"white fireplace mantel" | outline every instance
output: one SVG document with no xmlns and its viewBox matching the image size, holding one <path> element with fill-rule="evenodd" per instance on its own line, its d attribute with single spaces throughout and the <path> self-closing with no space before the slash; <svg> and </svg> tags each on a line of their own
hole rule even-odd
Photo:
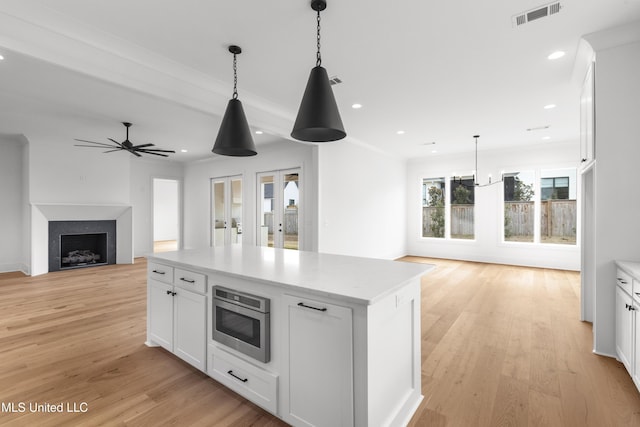
<svg viewBox="0 0 640 427">
<path fill-rule="evenodd" d="M 48 221 L 116 220 L 116 264 L 133 264 L 133 208 L 128 205 L 96 205 L 74 204 L 31 203 L 31 267 L 30 271 L 32 276 L 48 273 Z"/>
</svg>

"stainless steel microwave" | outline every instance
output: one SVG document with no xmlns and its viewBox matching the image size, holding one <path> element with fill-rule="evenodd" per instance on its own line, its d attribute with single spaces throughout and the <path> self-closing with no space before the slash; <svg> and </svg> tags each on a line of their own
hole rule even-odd
<svg viewBox="0 0 640 427">
<path fill-rule="evenodd" d="M 269 362 L 270 358 L 270 299 L 249 294 L 218 286 L 212 286 L 213 295 L 212 306 L 213 313 L 212 338 L 216 341 L 264 363 Z"/>
</svg>

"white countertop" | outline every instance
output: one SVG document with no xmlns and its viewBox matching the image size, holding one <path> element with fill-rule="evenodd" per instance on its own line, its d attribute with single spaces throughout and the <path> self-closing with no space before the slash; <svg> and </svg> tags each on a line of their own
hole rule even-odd
<svg viewBox="0 0 640 427">
<path fill-rule="evenodd" d="M 327 254 L 265 247 L 232 245 L 225 247 L 213 247 L 152 254 L 147 257 L 151 261 L 160 263 L 168 262 L 181 268 L 194 269 L 206 272 L 218 272 L 234 276 L 250 278 L 264 282 L 361 304 L 371 304 L 400 288 L 408 281 L 423 275 L 432 269 L 434 265 Z"/>
<path fill-rule="evenodd" d="M 640 280 L 640 262 L 624 261 L 616 261 L 616 264 L 623 270 L 632 276 L 637 280 Z"/>
</svg>

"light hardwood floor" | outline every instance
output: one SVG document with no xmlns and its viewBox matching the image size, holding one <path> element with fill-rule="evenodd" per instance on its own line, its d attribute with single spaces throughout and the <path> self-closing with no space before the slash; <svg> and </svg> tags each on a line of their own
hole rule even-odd
<svg viewBox="0 0 640 427">
<path fill-rule="evenodd" d="M 506 425 L 611 426 L 640 425 L 640 395 L 619 362 L 592 354 L 591 326 L 578 320 L 579 274 L 572 272 L 407 257 L 407 261 L 435 263 L 438 267 L 422 279 L 422 387 L 425 398 L 410 426 L 491 426 Z M 282 422 L 160 348 L 146 348 L 146 261 L 138 258 L 134 265 L 107 266 L 53 273 L 32 278 L 13 273 L 0 274 L 0 400 L 5 411 L 0 414 L 0 424 L 25 426 L 94 425 L 160 426 L 283 426 Z M 30 412 L 29 404 L 68 404 L 81 410 L 85 401 L 87 412 L 67 413 Z M 25 403 L 25 412 L 7 412 L 13 402 L 16 411 Z"/>
</svg>

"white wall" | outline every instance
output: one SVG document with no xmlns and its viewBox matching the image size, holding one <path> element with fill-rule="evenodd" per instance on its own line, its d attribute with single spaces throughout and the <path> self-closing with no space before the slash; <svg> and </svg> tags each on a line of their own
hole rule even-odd
<svg viewBox="0 0 640 427">
<path fill-rule="evenodd" d="M 153 179 L 153 241 L 165 241 L 178 240 L 179 234 L 179 213 L 180 209 L 179 196 L 179 192 L 180 182 L 176 180 L 158 179 Z"/>
<path fill-rule="evenodd" d="M 475 189 L 475 241 L 428 238 L 421 237 L 422 217 L 422 179 L 444 177 L 448 180 L 453 176 L 471 175 L 475 165 L 474 152 L 455 155 L 440 155 L 409 161 L 406 186 L 407 190 L 407 251 L 410 255 L 457 259 L 484 262 L 578 270 L 580 259 L 579 247 L 574 245 L 545 245 L 515 242 L 503 242 L 503 186 L 499 184 Z M 488 183 L 488 174 L 492 175 L 494 181 L 500 177 L 502 171 L 509 172 L 542 169 L 577 168 L 579 160 L 579 141 L 560 143 L 551 142 L 534 147 L 515 149 L 478 151 L 478 183 L 483 184 Z M 536 191 L 540 191 L 538 182 Z"/>
<path fill-rule="evenodd" d="M 153 216 L 153 179 L 156 178 L 176 180 L 180 181 L 179 188 L 183 180 L 184 167 L 181 163 L 162 160 L 136 158 L 131 161 L 130 168 L 130 198 L 129 203 L 133 206 L 134 228 L 134 257 L 144 256 L 153 252 L 154 229 Z M 183 211 L 181 205 L 178 213 Z M 179 229 L 179 234 L 183 231 Z"/>
<path fill-rule="evenodd" d="M 24 223 L 23 219 L 24 211 L 24 200 L 23 195 L 26 189 L 23 183 L 23 158 L 27 149 L 26 145 L 20 137 L 14 136 L 0 135 L 0 237 L 0 272 L 25 270 L 25 249 L 22 238 Z"/>
<path fill-rule="evenodd" d="M 72 146 L 74 141 L 51 141 L 40 135 L 25 135 L 29 141 L 29 172 L 30 198 L 32 203 L 129 204 L 130 161 L 129 157 L 120 152 L 105 154 L 98 150 L 85 149 Z"/>
<path fill-rule="evenodd" d="M 615 301 L 616 271 L 615 260 L 640 261 L 640 199 L 636 185 L 640 183 L 638 123 L 640 116 L 640 82 L 637 72 L 640 68 L 640 21 L 627 26 L 587 36 L 596 53 L 595 89 L 596 93 L 596 131 L 595 200 L 596 244 L 595 257 L 596 271 L 594 337 L 594 351 L 601 354 L 615 355 Z"/>
<path fill-rule="evenodd" d="M 243 244 L 256 245 L 257 198 L 256 193 L 256 173 L 277 170 L 301 167 L 301 206 L 305 213 L 300 235 L 301 249 L 308 250 L 316 250 L 317 229 L 315 220 L 317 207 L 315 147 L 290 141 L 281 142 L 260 147 L 256 156 L 248 157 L 229 157 L 215 156 L 208 160 L 191 163 L 185 166 L 184 189 L 184 248 L 207 247 L 210 243 L 210 179 L 214 178 L 237 175 L 243 175 Z"/>
<path fill-rule="evenodd" d="M 405 188 L 406 162 L 363 146 L 346 141 L 333 142 L 318 146 L 319 220 L 319 252 L 388 259 L 394 259 L 406 254 L 405 242 L 406 222 L 406 192 Z"/>
</svg>

